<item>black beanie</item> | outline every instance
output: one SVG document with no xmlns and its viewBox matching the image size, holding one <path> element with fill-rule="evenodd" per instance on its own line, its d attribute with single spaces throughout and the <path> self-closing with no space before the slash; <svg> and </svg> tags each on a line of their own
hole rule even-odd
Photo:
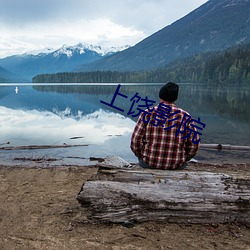
<svg viewBox="0 0 250 250">
<path fill-rule="evenodd" d="M 163 100 L 168 102 L 172 102 L 176 101 L 178 97 L 178 93 L 179 87 L 176 83 L 170 82 L 168 82 L 168 83 L 161 87 L 160 91 L 159 92 L 159 97 Z"/>
</svg>

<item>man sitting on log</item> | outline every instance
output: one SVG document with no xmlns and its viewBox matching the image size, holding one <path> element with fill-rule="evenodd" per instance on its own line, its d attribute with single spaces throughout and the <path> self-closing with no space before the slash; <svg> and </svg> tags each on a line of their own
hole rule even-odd
<svg viewBox="0 0 250 250">
<path fill-rule="evenodd" d="M 134 154 L 138 157 L 140 166 L 144 168 L 161 169 L 183 169 L 187 166 L 187 162 L 195 156 L 198 150 L 200 141 L 199 135 L 202 135 L 196 130 L 201 128 L 196 126 L 194 122 L 198 123 L 205 127 L 205 124 L 200 122 L 200 118 L 196 122 L 189 113 L 182 109 L 177 107 L 174 102 L 177 100 L 178 96 L 179 87 L 176 83 L 169 82 L 162 87 L 159 92 L 160 103 L 157 106 L 149 108 L 140 114 L 131 139 L 131 148 Z"/>
</svg>

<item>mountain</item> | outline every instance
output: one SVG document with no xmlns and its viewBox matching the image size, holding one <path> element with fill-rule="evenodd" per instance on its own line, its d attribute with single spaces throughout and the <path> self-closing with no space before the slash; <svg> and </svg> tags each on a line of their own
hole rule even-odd
<svg viewBox="0 0 250 250">
<path fill-rule="evenodd" d="M 45 52 L 38 52 L 31 54 L 14 55 L 6 58 L 0 59 L 0 66 L 10 71 L 14 72 L 27 78 L 31 81 L 32 77 L 38 74 L 45 73 L 51 73 L 72 71 L 75 68 L 83 64 L 92 62 L 123 49 L 125 49 L 129 46 L 119 47 L 121 48 L 114 47 L 108 48 L 104 48 L 100 46 L 88 45 L 80 43 L 74 46 L 69 46 L 65 45 L 58 49 L 53 51 L 54 50 L 49 49 Z"/>
<path fill-rule="evenodd" d="M 163 83 L 168 79 L 175 82 L 210 83 L 216 83 L 220 85 L 235 85 L 237 86 L 250 84 L 250 43 L 247 44 L 234 46 L 222 51 L 210 52 L 197 54 L 187 58 L 177 60 L 161 68 L 155 70 L 136 72 L 101 71 L 81 72 L 68 72 L 52 74 L 44 74 L 38 75 L 31 80 L 35 83 L 70 83 L 74 82 L 81 83 L 119 83 L 158 83 L 162 82 Z"/>
<path fill-rule="evenodd" d="M 93 63 L 82 65 L 74 70 L 79 72 L 86 71 L 106 70 L 119 71 L 135 71 L 150 70 L 162 67 L 175 60 L 189 57 L 198 53 L 202 53 L 222 50 L 240 44 L 248 43 L 250 40 L 250 0 L 209 0 L 209 1 L 179 20 L 148 37 L 134 46 L 122 51 L 101 59 Z"/>
<path fill-rule="evenodd" d="M 18 82 L 26 80 L 22 77 L 15 74 L 7 70 L 2 67 L 0 67 L 0 82 L 3 83 Z"/>
</svg>

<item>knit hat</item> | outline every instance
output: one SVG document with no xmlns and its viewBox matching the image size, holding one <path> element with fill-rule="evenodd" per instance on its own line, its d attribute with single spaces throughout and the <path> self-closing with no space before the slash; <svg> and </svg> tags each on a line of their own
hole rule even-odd
<svg viewBox="0 0 250 250">
<path fill-rule="evenodd" d="M 176 101 L 178 97 L 178 93 L 179 87 L 176 83 L 170 82 L 168 82 L 168 83 L 161 87 L 160 91 L 159 92 L 159 97 L 163 100 L 168 102 L 172 102 Z"/>
</svg>

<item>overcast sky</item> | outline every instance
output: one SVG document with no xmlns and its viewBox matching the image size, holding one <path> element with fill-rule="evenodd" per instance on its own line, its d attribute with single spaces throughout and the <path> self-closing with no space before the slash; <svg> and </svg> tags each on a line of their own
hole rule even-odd
<svg viewBox="0 0 250 250">
<path fill-rule="evenodd" d="M 133 45 L 150 35 L 179 19 L 206 2 L 208 0 L 104 0 L 0 0 L 0 57 L 3 57 L 14 54 L 19 54 L 35 50 L 39 50 L 45 48 L 58 48 L 65 44 L 70 45 L 74 45 L 80 42 L 96 45 L 112 46 Z"/>
</svg>

